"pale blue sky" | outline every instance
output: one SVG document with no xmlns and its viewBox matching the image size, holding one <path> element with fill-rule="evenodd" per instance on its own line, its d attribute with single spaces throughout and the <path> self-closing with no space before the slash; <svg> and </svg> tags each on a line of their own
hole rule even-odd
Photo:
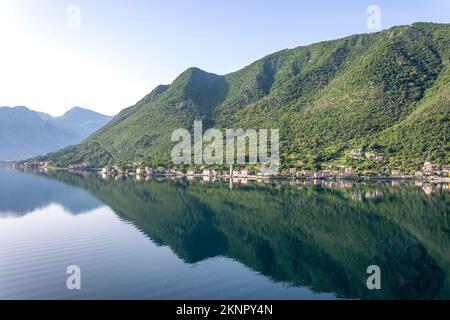
<svg viewBox="0 0 450 320">
<path fill-rule="evenodd" d="M 175 77 L 189 67 L 195 66 L 210 72 L 221 74 L 232 72 L 268 54 L 283 49 L 358 33 L 370 32 L 366 26 L 368 6 L 374 4 L 381 8 L 381 29 L 419 21 L 450 23 L 450 0 L 407 1 L 365 0 L 330 1 L 272 0 L 22 0 L 0 0 L 0 39 L 1 43 L 0 60 L 0 105 L 25 105 L 31 108 L 57 115 L 74 106 L 82 106 L 107 114 L 113 114 L 133 104 L 159 84 L 172 82 Z M 76 5 L 81 9 L 80 20 L 80 29 L 72 30 L 66 26 L 69 15 L 66 11 L 70 5 Z"/>
</svg>

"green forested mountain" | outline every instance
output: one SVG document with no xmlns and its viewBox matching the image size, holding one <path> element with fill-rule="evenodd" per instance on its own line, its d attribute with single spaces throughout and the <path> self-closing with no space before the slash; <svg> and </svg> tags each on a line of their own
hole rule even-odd
<svg viewBox="0 0 450 320">
<path fill-rule="evenodd" d="M 194 120 L 203 120 L 204 130 L 213 126 L 217 128 L 280 128 L 282 163 L 286 166 L 295 164 L 298 159 L 305 159 L 305 166 L 316 166 L 329 162 L 352 162 L 347 155 L 352 148 L 385 153 L 386 161 L 382 163 L 361 162 L 352 164 L 361 169 L 376 167 L 383 169 L 394 167 L 413 170 L 426 160 L 442 164 L 450 163 L 449 126 L 450 100 L 450 24 L 417 23 L 413 25 L 397 27 L 377 33 L 356 35 L 333 41 L 328 41 L 278 52 L 263 58 L 236 72 L 222 76 L 209 73 L 196 68 L 187 69 L 171 85 L 158 87 L 134 106 L 124 110 L 111 122 L 79 145 L 69 147 L 44 157 L 60 167 L 75 163 L 88 162 L 96 166 L 112 163 L 125 163 L 137 161 L 146 161 L 156 164 L 170 162 L 170 135 L 175 128 L 192 128 Z"/>
</svg>

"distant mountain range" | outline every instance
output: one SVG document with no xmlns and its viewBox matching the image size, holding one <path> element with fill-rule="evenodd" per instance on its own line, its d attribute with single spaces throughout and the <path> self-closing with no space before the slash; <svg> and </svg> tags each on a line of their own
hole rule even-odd
<svg viewBox="0 0 450 320">
<path fill-rule="evenodd" d="M 288 166 L 303 163 L 303 167 L 315 167 L 330 163 L 348 163 L 360 170 L 399 168 L 413 171 L 426 160 L 442 164 L 450 162 L 450 124 L 450 24 L 417 23 L 412 25 L 396 27 L 376 33 L 358 35 L 277 52 L 261 59 L 238 71 L 227 75 L 216 75 L 194 68 L 187 69 L 170 85 L 159 86 L 134 106 L 124 110 L 112 121 L 79 145 L 69 147 L 43 158 L 58 166 L 65 166 L 82 162 L 97 166 L 114 163 L 128 163 L 140 161 L 156 164 L 170 164 L 171 138 L 172 131 L 177 128 L 191 129 L 195 120 L 203 120 L 204 128 L 280 128 L 282 164 Z M 356 160 L 351 158 L 350 150 L 356 148 L 368 153 L 383 153 L 384 161 L 378 162 L 370 159 Z"/>
<path fill-rule="evenodd" d="M 25 107 L 0 107 L 0 161 L 4 161 L 21 160 L 40 155 L 44 155 L 72 144 L 77 144 L 94 132 L 109 122 L 113 118 L 89 110 L 77 107 L 73 108 L 60 117 L 53 117 L 47 113 L 36 112 Z"/>
</svg>

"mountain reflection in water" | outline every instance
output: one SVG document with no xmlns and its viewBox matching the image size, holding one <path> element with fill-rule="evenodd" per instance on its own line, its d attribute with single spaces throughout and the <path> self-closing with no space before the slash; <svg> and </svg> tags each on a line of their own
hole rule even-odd
<svg viewBox="0 0 450 320">
<path fill-rule="evenodd" d="M 214 182 L 154 179 L 142 182 L 130 177 L 119 181 L 109 178 L 104 179 L 96 174 L 78 174 L 58 171 L 45 174 L 22 173 L 0 168 L 0 228 L 3 215 L 20 217 L 49 203 L 58 203 L 72 213 L 86 212 L 105 205 L 113 210 L 116 215 L 134 226 L 158 246 L 167 246 L 184 264 L 195 265 L 214 258 L 225 258 L 248 267 L 273 283 L 292 288 L 308 288 L 312 292 L 340 298 L 382 299 L 450 299 L 450 223 L 448 213 L 450 195 L 445 190 L 447 186 L 428 186 L 433 192 L 424 192 L 424 186 L 412 183 L 370 182 L 333 182 L 289 181 L 273 183 L 262 183 L 242 181 L 231 188 L 228 180 Z M 379 265 L 382 273 L 382 290 L 368 290 L 366 284 L 367 277 L 366 268 L 371 265 Z M 216 283 L 219 288 L 226 284 Z M 239 298 L 254 298 L 252 295 Z M 320 295 L 316 298 L 330 298 Z"/>
</svg>

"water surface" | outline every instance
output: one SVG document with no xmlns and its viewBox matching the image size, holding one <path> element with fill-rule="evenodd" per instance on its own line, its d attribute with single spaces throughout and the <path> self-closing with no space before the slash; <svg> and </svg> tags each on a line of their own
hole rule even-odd
<svg viewBox="0 0 450 320">
<path fill-rule="evenodd" d="M 55 172 L 46 174 L 28 173 L 0 168 L 0 299 L 283 299 L 406 299 L 411 298 L 450 299 L 450 219 L 448 213 L 450 198 L 445 186 L 385 182 L 375 183 L 323 182 L 248 183 L 231 185 L 225 181 L 210 182 L 177 180 L 160 180 L 138 181 L 133 178 L 122 180 L 104 179 L 98 175 Z M 77 264 L 82 270 L 82 289 L 73 291 L 66 289 L 66 267 Z M 366 268 L 371 265 L 379 265 L 382 272 L 382 290 L 368 290 Z"/>
</svg>

